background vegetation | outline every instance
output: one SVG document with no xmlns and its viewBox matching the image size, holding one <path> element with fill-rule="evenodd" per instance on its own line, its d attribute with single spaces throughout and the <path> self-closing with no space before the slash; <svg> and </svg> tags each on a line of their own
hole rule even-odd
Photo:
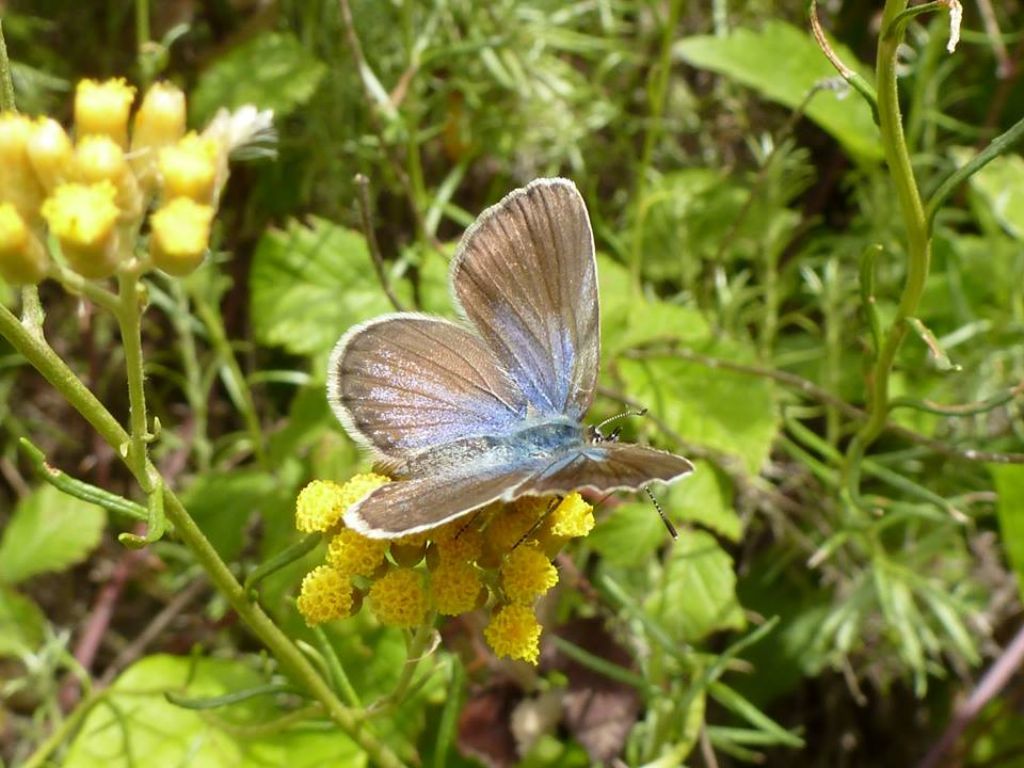
<svg viewBox="0 0 1024 768">
<path fill-rule="evenodd" d="M 219 107 L 253 103 L 276 111 L 277 156 L 235 166 L 218 219 L 213 258 L 184 282 L 152 278 L 143 329 L 150 408 L 164 427 L 151 455 L 218 552 L 241 577 L 294 542 L 294 494 L 312 477 L 344 479 L 365 465 L 328 411 L 323 393 L 327 351 L 345 328 L 390 309 L 367 246 L 359 201 L 365 191 L 388 282 L 407 304 L 450 315 L 445 268 L 455 240 L 481 209 L 536 175 L 569 175 L 586 195 L 599 245 L 603 329 L 602 390 L 592 420 L 641 403 L 652 416 L 628 423 L 629 435 L 695 458 L 699 471 L 661 498 L 682 534 L 672 543 L 648 503 L 626 497 L 604 503 L 595 532 L 561 559 L 562 585 L 546 607 L 546 646 L 538 672 L 493 660 L 472 620 L 448 623 L 427 684 L 373 724 L 400 755 L 433 765 L 569 765 L 616 759 L 628 764 L 913 766 L 933 749 L 934 765 L 1024 765 L 1019 577 L 1024 568 L 1024 158 L 1008 151 L 955 189 L 934 212 L 931 264 L 910 322 L 899 303 L 916 255 L 871 107 L 838 77 L 811 35 L 805 3 L 594 0 L 271 2 L 67 3 L 7 3 L 2 12 L 19 110 L 67 119 L 72 85 L 81 77 L 171 78 L 189 93 L 191 119 L 201 127 Z M 185 684 L 193 702 L 284 680 L 185 546 L 170 536 L 142 550 L 123 549 L 115 536 L 134 524 L 121 513 L 71 498 L 42 482 L 19 438 L 30 438 L 54 467 L 128 497 L 135 487 L 116 455 L 10 347 L 0 341 L 0 757 L 18 764 L 55 731 L 66 739 L 51 758 L 76 767 L 117 751 L 110 765 L 181 764 L 198 752 L 207 765 L 366 765 L 365 755 L 333 727 L 282 713 L 303 711 L 293 691 L 255 698 L 225 709 L 180 708 L 162 695 Z M 949 16 L 941 6 L 911 20 L 896 58 L 908 150 L 925 200 L 979 149 L 1016 124 L 1023 113 L 1021 3 L 968 2 L 959 49 L 948 54 Z M 127 418 L 123 352 L 113 320 L 46 282 L 41 288 L 48 340 L 114 414 Z M 387 695 L 403 672 L 405 638 L 357 617 L 326 632 L 363 702 Z M 825 3 L 819 11 L 840 59 L 872 84 L 882 3 Z M 313 555 L 265 580 L 259 601 L 288 634 L 318 643 L 294 610 L 294 592 Z M 878 381 L 877 350 L 892 326 L 906 330 L 889 383 L 891 401 L 871 439 L 869 382 Z M 61 731 L 82 692 L 112 685 L 106 705 Z M 996 660 L 995 689 L 980 696 L 975 685 Z M 18 307 L 18 291 L 0 286 L 3 304 Z M 535 737 L 518 757 L 513 733 Z M 939 737 L 965 711 L 964 727 Z"/>
</svg>

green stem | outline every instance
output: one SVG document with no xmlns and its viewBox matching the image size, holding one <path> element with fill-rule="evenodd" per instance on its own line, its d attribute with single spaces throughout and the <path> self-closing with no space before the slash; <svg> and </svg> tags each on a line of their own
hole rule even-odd
<svg viewBox="0 0 1024 768">
<path fill-rule="evenodd" d="M 15 96 L 8 55 L 2 27 L 2 19 L 0 19 L 0 112 L 11 111 L 16 111 L 16 106 Z"/>
<path fill-rule="evenodd" d="M 189 298 L 182 287 L 180 279 L 169 279 L 168 284 L 169 292 L 175 303 L 177 311 L 168 312 L 169 318 L 177 333 L 180 343 L 181 358 L 185 377 L 185 390 L 194 424 L 191 443 L 198 469 L 203 473 L 210 468 L 213 450 L 208 433 L 208 418 L 207 393 L 200 368 L 189 308 Z"/>
<path fill-rule="evenodd" d="M 319 646 L 321 654 L 326 662 L 335 687 L 345 698 L 349 706 L 360 707 L 361 702 L 346 672 L 342 663 L 323 627 L 318 626 L 313 629 Z"/>
<path fill-rule="evenodd" d="M 152 494 L 156 483 L 146 470 L 148 454 L 147 446 L 148 426 L 144 385 L 144 370 L 141 337 L 141 324 L 139 271 L 137 266 L 128 266 L 118 274 L 119 298 L 117 318 L 121 333 L 124 351 L 129 395 L 130 431 L 127 447 L 126 460 L 147 496 Z M 122 446 L 114 446 L 120 450 Z"/>
<path fill-rule="evenodd" d="M 906 228 L 908 261 L 906 279 L 895 316 L 883 339 L 870 372 L 868 418 L 851 441 L 847 455 L 846 472 L 848 481 L 855 476 L 854 468 L 861 462 L 865 451 L 884 429 L 889 410 L 889 381 L 896 355 L 907 332 L 909 318 L 915 316 L 924 291 L 930 263 L 930 232 L 911 163 L 901 120 L 896 69 L 898 49 L 902 35 L 882 35 L 879 42 L 876 65 L 879 123 L 885 158 L 893 181 Z M 887 0 L 883 14 L 882 29 L 890 29 L 894 19 L 905 10 L 908 0 Z"/>
<path fill-rule="evenodd" d="M 388 768 L 401 768 L 403 764 L 389 747 L 365 731 L 365 716 L 344 706 L 325 681 L 292 641 L 259 606 L 249 601 L 245 591 L 170 488 L 163 485 L 165 512 L 180 538 L 191 551 L 212 582 L 240 617 L 275 657 L 283 669 L 315 699 L 323 704 L 328 714 L 370 757 L 373 764 Z M 7 308 L 0 305 L 0 333 L 34 368 L 40 372 L 97 431 L 115 449 L 130 442 L 130 437 L 113 416 L 71 370 L 50 346 L 27 331 Z M 135 477 L 142 485 L 157 470 L 147 461 Z M 134 475 L 137 469 L 120 453 Z"/>
<path fill-rule="evenodd" d="M 672 0 L 663 32 L 660 55 L 657 64 L 657 73 L 648 89 L 650 112 L 639 164 L 636 173 L 636 183 L 634 202 L 637 211 L 631 246 L 631 267 L 634 289 L 639 291 L 642 269 L 643 237 L 644 223 L 647 211 L 646 195 L 647 179 L 655 146 L 662 130 L 662 116 L 664 111 L 671 67 L 671 54 L 675 31 L 682 8 L 682 0 Z"/>
<path fill-rule="evenodd" d="M 79 704 L 50 734 L 20 766 L 20 768 L 41 768 L 48 764 L 48 759 L 64 742 L 68 740 L 91 710 L 106 697 L 107 691 L 102 691 L 90 695 Z"/>
<path fill-rule="evenodd" d="M 268 468 L 263 436 L 254 399 L 246 378 L 239 364 L 226 332 L 221 315 L 198 291 L 191 291 L 191 297 L 198 316 L 206 327 L 211 345 L 218 359 L 226 367 L 226 372 L 222 372 L 222 376 L 234 403 L 240 410 L 253 446 L 253 452 L 262 468 Z"/>
<path fill-rule="evenodd" d="M 372 705 L 371 709 L 376 714 L 389 711 L 394 706 L 400 704 L 413 679 L 415 673 L 434 635 L 435 613 L 430 613 L 415 631 L 407 647 L 407 656 L 403 670 L 394 690 L 388 696 Z"/>
</svg>

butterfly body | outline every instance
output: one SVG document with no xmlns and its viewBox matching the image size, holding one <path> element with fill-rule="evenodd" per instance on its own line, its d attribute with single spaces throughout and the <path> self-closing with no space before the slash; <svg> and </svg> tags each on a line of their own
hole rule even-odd
<svg viewBox="0 0 1024 768">
<path fill-rule="evenodd" d="M 493 501 L 592 490 L 635 489 L 651 481 L 671 482 L 693 470 L 687 459 L 642 446 L 603 441 L 599 433 L 581 424 L 594 396 L 599 364 L 599 311 L 593 239 L 585 204 L 572 182 L 562 179 L 540 179 L 510 194 L 483 213 L 465 235 L 450 268 L 453 299 L 465 322 L 457 323 L 418 313 L 394 313 L 354 327 L 340 339 L 331 356 L 328 395 L 334 412 L 352 437 L 372 452 L 394 481 L 369 493 L 346 512 L 345 524 L 373 538 L 391 538 L 434 528 Z"/>
</svg>

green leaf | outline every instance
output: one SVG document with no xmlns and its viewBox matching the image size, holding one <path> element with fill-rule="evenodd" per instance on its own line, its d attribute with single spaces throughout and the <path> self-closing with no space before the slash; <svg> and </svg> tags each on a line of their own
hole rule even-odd
<svg viewBox="0 0 1024 768">
<path fill-rule="evenodd" d="M 731 558 L 710 534 L 700 530 L 682 534 L 674 546 L 664 570 L 660 587 L 645 602 L 645 610 L 680 642 L 694 643 L 716 631 L 728 629 L 742 629 L 746 622 L 735 594 L 736 581 Z"/>
<path fill-rule="evenodd" d="M 378 283 L 363 236 L 356 232 L 322 219 L 312 218 L 307 226 L 292 220 L 285 230 L 270 230 L 260 240 L 255 251 L 250 279 L 251 300 L 250 311 L 256 340 L 265 345 L 282 347 L 292 353 L 310 355 L 325 354 L 344 332 L 356 323 L 390 311 L 391 307 Z"/>
<path fill-rule="evenodd" d="M 328 765 L 343 768 L 361 768 L 367 764 L 365 753 L 335 727 L 328 730 L 290 730 L 269 734 L 247 733 L 239 729 L 261 725 L 285 714 L 272 696 L 255 698 L 209 712 L 179 707 L 167 701 L 164 694 L 171 691 L 187 698 L 210 698 L 250 688 L 266 682 L 258 672 L 238 660 L 202 659 L 157 655 L 142 659 L 124 672 L 113 685 L 104 702 L 91 711 L 71 745 L 64 764 L 65 768 L 91 768 L 99 764 L 109 768 L 129 768 L 140 765 L 167 766 L 194 765 L 209 768 L 311 768 Z"/>
<path fill-rule="evenodd" d="M 637 296 L 632 289 L 632 279 L 627 269 L 607 256 L 598 254 L 601 311 L 602 353 L 603 359 L 612 359 L 622 350 L 656 340 L 669 340 L 687 343 L 705 342 L 710 336 L 710 330 L 707 322 L 698 309 Z"/>
<path fill-rule="evenodd" d="M 700 524 L 731 541 L 738 542 L 742 533 L 742 523 L 733 506 L 731 482 L 707 461 L 695 461 L 695 473 L 670 486 L 667 498 L 663 502 L 666 511 L 673 519 Z"/>
<path fill-rule="evenodd" d="M 763 97 L 795 109 L 819 81 L 838 76 L 809 33 L 784 22 L 772 20 L 765 23 L 760 31 L 738 28 L 725 37 L 707 35 L 687 38 L 676 44 L 674 51 L 684 61 L 696 67 L 716 72 L 754 89 Z M 842 97 L 826 90 L 814 96 L 805 113 L 839 141 L 854 158 L 864 161 L 880 161 L 883 156 L 879 133 L 867 104 L 854 93 Z M 845 63 L 870 79 L 870 75 L 847 47 L 832 42 L 832 47 Z"/>
<path fill-rule="evenodd" d="M 626 567 L 638 566 L 648 561 L 653 553 L 666 543 L 668 535 L 662 522 L 649 501 L 626 503 L 616 507 L 609 515 L 601 520 L 587 539 L 587 544 L 601 554 L 607 564 Z"/>
<path fill-rule="evenodd" d="M 105 510 L 98 506 L 64 494 L 46 484 L 19 502 L 0 542 L 0 583 L 13 584 L 40 573 L 63 570 L 84 560 L 99 542 L 106 520 Z"/>
<path fill-rule="evenodd" d="M 1019 591 L 1024 597 L 1024 465 L 989 465 L 989 470 L 993 476 L 998 497 L 997 512 L 1003 547 L 1008 561 L 1017 578 Z"/>
<path fill-rule="evenodd" d="M 992 215 L 1003 228 L 1018 240 L 1024 239 L 1024 158 L 1017 154 L 1007 154 L 996 158 L 969 179 L 973 191 L 982 198 L 986 212 Z"/>
<path fill-rule="evenodd" d="M 202 475 L 184 494 L 183 503 L 223 559 L 231 561 L 237 558 L 242 549 L 244 532 L 253 513 L 265 516 L 289 514 L 292 501 L 290 484 L 258 470 L 237 470 L 226 472 L 213 472 Z"/>
<path fill-rule="evenodd" d="M 767 459 L 779 423 L 772 382 L 762 378 L 710 367 L 670 357 L 639 360 L 623 359 L 618 362 L 618 372 L 626 383 L 626 391 L 667 423 L 688 441 L 740 457 L 750 474 L 757 474 Z M 699 351 L 710 356 L 728 359 L 749 359 L 750 354 L 737 344 L 720 341 Z"/>
<path fill-rule="evenodd" d="M 42 611 L 32 600 L 7 587 L 0 586 L 0 658 L 7 656 L 17 656 L 29 653 L 40 646 L 43 641 L 46 620 Z"/>
<path fill-rule="evenodd" d="M 236 108 L 246 104 L 252 104 L 262 109 L 273 109 L 276 118 L 284 117 L 300 106 L 309 101 L 327 70 L 293 35 L 281 33 L 268 33 L 259 35 L 233 49 L 203 72 L 192 95 L 190 105 L 195 120 L 201 125 L 209 120 L 220 107 Z"/>
</svg>

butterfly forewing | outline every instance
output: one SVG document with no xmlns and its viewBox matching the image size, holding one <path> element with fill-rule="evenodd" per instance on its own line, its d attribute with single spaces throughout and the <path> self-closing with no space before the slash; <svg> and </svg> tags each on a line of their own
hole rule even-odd
<svg viewBox="0 0 1024 768">
<path fill-rule="evenodd" d="M 338 342 L 330 360 L 329 397 L 333 410 L 352 436 L 384 457 L 402 459 L 420 451 L 472 436 L 505 434 L 519 424 L 526 415 L 526 399 L 508 375 L 497 364 L 491 351 L 476 334 L 449 321 L 411 313 L 401 313 L 380 318 L 353 329 Z"/>
<path fill-rule="evenodd" d="M 598 493 L 605 493 L 617 490 L 635 490 L 652 481 L 670 482 L 693 471 L 690 461 L 670 453 L 639 445 L 622 443 L 600 443 L 584 446 L 577 450 L 564 453 L 525 480 L 516 490 L 517 495 L 533 495 L 566 494 L 575 490 L 588 490 Z"/>
<path fill-rule="evenodd" d="M 581 419 L 592 401 L 599 365 L 599 310 L 593 238 L 585 203 L 573 183 L 563 179 L 541 179 L 506 196 L 501 202 L 485 211 L 464 237 L 451 268 L 452 289 L 462 309 L 538 413 Z"/>
</svg>

